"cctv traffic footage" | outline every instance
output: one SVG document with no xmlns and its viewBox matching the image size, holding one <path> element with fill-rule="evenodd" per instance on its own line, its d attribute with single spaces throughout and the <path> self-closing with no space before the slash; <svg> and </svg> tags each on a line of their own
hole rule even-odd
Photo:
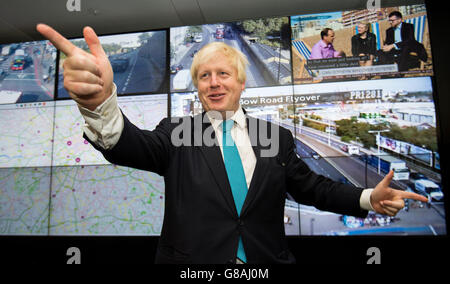
<svg viewBox="0 0 450 284">
<path fill-rule="evenodd" d="M 436 122 L 430 79 L 425 77 L 414 79 L 397 79 L 385 80 L 382 85 L 375 81 L 364 81 L 371 85 L 366 91 L 361 88 L 364 84 L 352 83 L 353 90 L 339 93 L 320 94 L 321 102 L 299 104 L 294 107 L 295 114 L 282 114 L 280 123 L 295 133 L 298 154 L 312 170 L 332 179 L 364 188 L 373 188 L 390 170 L 394 170 L 394 180 L 390 187 L 414 192 L 424 195 L 431 201 L 427 204 L 414 201 L 406 201 L 406 207 L 395 217 L 382 216 L 372 212 L 364 219 L 338 215 L 333 213 L 320 211 L 312 207 L 287 202 L 285 220 L 286 234 L 317 235 L 438 235 L 446 234 L 444 206 L 440 172 L 432 160 L 410 153 L 393 150 L 391 145 L 384 144 L 381 138 L 385 136 L 393 136 L 395 141 L 424 149 L 428 147 L 430 153 L 437 151 Z M 344 89 L 344 84 L 333 84 L 333 88 Z M 382 91 L 373 87 L 383 86 Z M 302 89 L 297 87 L 294 97 L 298 96 L 296 91 Z"/>
<path fill-rule="evenodd" d="M 419 193 L 429 198 L 429 203 L 407 201 L 405 209 L 399 212 L 396 217 L 383 216 L 372 212 L 364 219 L 324 212 L 312 207 L 299 204 L 288 196 L 286 202 L 284 219 L 286 235 L 446 235 L 445 216 L 439 164 L 435 162 L 437 157 L 436 118 L 432 93 L 431 79 L 427 76 L 417 78 L 387 79 L 381 81 L 373 80 L 302 85 L 295 86 L 294 90 L 289 86 L 258 88 L 248 88 L 243 92 L 240 103 L 250 116 L 272 122 L 290 130 L 295 138 L 297 155 L 315 172 L 339 182 L 349 183 L 362 188 L 374 188 L 390 170 L 394 169 L 394 179 L 390 187 Z M 203 111 L 196 92 L 172 94 L 172 116 L 196 115 Z M 386 142 L 387 136 L 391 136 L 400 149 L 407 147 L 409 151 L 397 150 L 392 146 L 394 142 Z"/>
<path fill-rule="evenodd" d="M 153 31 L 151 32 L 122 34 L 109 36 L 100 36 L 99 39 L 111 64 L 114 74 L 114 82 L 117 87 L 117 91 L 118 95 L 125 94 L 155 93 L 163 93 L 167 91 L 166 82 L 167 75 L 166 64 L 166 31 Z M 63 53 L 60 53 L 58 81 L 58 98 L 69 98 L 69 95 L 64 87 L 63 64 L 66 57 Z M 89 52 L 89 48 L 83 39 L 74 39 L 70 41 L 78 47 Z"/>
<path fill-rule="evenodd" d="M 246 55 L 250 63 L 248 67 L 246 85 L 248 87 L 259 87 L 291 84 L 291 72 L 289 42 L 289 18 L 287 17 L 272 18 L 252 20 L 248 20 L 240 22 L 220 23 L 208 25 L 177 27 L 170 30 L 171 57 L 170 62 L 170 84 L 172 92 L 189 92 L 195 90 L 189 71 L 195 54 L 205 45 L 212 42 L 223 42 L 238 49 Z"/>
<path fill-rule="evenodd" d="M 0 59 L 0 104 L 25 103 L 48 101 L 53 100 L 54 96 L 55 61 L 57 53 L 56 50 L 50 42 L 46 41 L 41 41 L 37 42 L 33 42 L 17 43 L 0 45 L 1 52 Z"/>
<path fill-rule="evenodd" d="M 430 77 L 383 80 L 383 85 L 378 81 L 345 82 L 296 86 L 292 96 L 292 90 L 281 88 L 247 89 L 240 100 L 249 115 L 278 124 L 290 130 L 295 138 L 297 154 L 313 171 L 334 180 L 365 188 L 374 188 L 390 170 L 394 170 L 394 180 L 390 185 L 394 188 L 418 193 L 430 198 L 428 204 L 407 200 L 405 208 L 394 218 L 370 212 L 367 218 L 363 219 L 321 211 L 316 208 L 299 204 L 287 197 L 285 211 L 285 230 L 288 235 L 446 235 L 444 203 L 439 168 L 432 158 L 437 156 L 436 121 Z M 392 149 L 393 142 L 387 143 L 382 138 L 391 134 L 396 138 L 401 136 L 403 140 L 395 139 L 397 145 L 409 145 L 410 152 Z"/>
</svg>

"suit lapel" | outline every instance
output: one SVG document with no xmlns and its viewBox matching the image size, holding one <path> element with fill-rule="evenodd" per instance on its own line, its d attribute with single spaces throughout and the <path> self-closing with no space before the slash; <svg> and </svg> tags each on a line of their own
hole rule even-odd
<svg viewBox="0 0 450 284">
<path fill-rule="evenodd" d="M 245 215 L 252 203 L 260 192 L 261 184 L 265 176 L 268 169 L 268 163 L 265 159 L 261 157 L 261 151 L 262 147 L 260 143 L 259 136 L 260 126 L 259 120 L 247 116 L 247 129 L 249 132 L 249 136 L 253 134 L 249 128 L 252 127 L 257 127 L 256 137 L 251 138 L 252 146 L 256 159 L 256 164 L 245 201 L 241 213 L 241 217 Z"/>
<path fill-rule="evenodd" d="M 205 159 L 218 186 L 218 188 L 232 214 L 235 215 L 237 211 L 232 194 L 231 188 L 229 183 L 228 178 L 220 149 L 217 142 L 214 146 L 207 146 L 202 143 L 203 145 L 199 147 Z M 212 127 L 208 120 L 208 122 L 202 123 L 202 135 L 208 127 Z M 216 142 L 218 141 L 213 130 L 214 138 Z M 206 114 L 204 112 L 202 116 Z"/>
</svg>

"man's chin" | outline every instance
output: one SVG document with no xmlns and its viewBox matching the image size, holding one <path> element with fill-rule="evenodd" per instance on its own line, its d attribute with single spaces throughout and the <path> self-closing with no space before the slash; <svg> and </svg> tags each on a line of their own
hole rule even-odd
<svg viewBox="0 0 450 284">
<path fill-rule="evenodd" d="M 217 115 L 218 116 L 222 116 L 222 118 L 225 114 L 225 117 L 230 117 L 234 114 L 236 110 L 232 109 L 233 108 L 219 107 L 215 107 L 207 110 L 205 111 L 207 112 L 214 117 Z"/>
</svg>

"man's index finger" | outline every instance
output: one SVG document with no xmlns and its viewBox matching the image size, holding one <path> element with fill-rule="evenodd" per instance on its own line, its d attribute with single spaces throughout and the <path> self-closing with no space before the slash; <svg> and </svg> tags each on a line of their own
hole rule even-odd
<svg viewBox="0 0 450 284">
<path fill-rule="evenodd" d="M 69 40 L 64 37 L 55 30 L 49 26 L 44 24 L 38 24 L 36 27 L 37 31 L 40 33 L 52 43 L 56 48 L 64 53 L 68 56 L 72 55 L 74 51 L 76 48 L 76 46 L 72 44 Z"/>
</svg>

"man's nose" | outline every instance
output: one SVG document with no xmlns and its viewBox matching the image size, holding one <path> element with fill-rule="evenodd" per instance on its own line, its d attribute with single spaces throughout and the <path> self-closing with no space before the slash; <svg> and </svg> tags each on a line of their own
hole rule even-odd
<svg viewBox="0 0 450 284">
<path fill-rule="evenodd" d="M 210 85 L 212 88 L 217 87 L 218 87 L 220 83 L 217 74 L 213 73 L 211 75 Z"/>
</svg>

